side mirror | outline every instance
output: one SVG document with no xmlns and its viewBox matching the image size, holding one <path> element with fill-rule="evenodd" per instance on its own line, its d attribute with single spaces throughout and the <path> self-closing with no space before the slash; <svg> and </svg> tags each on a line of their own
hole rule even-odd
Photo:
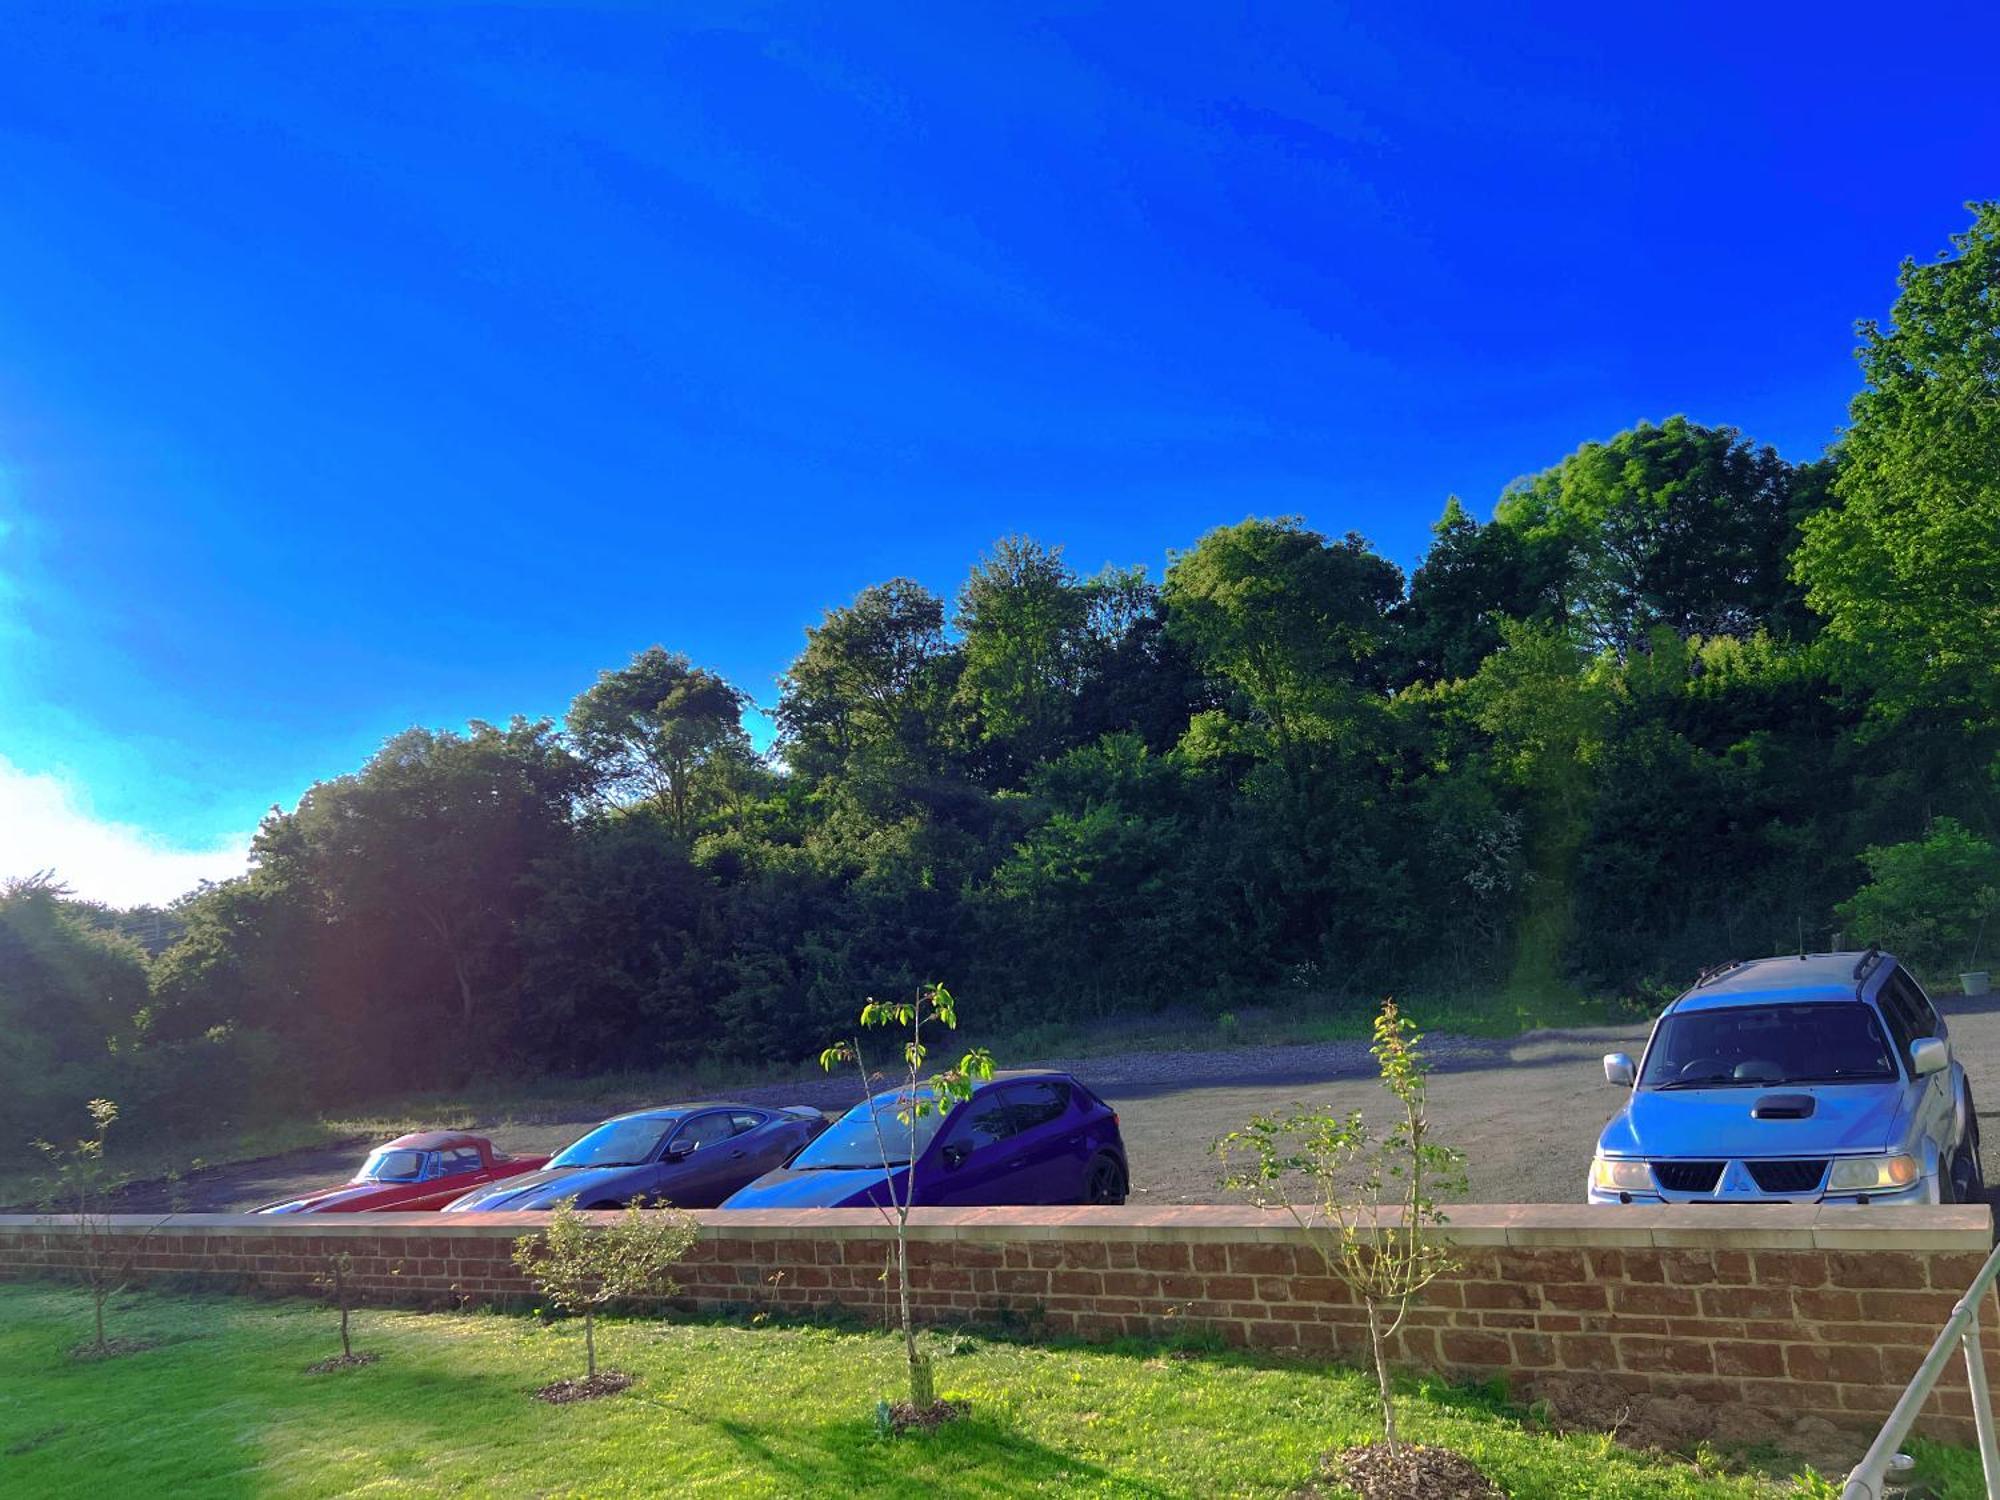
<svg viewBox="0 0 2000 1500">
<path fill-rule="evenodd" d="M 1629 1055 L 1621 1053 L 1604 1054 L 1602 1063 L 1607 1083 L 1615 1086 L 1632 1087 L 1635 1079 L 1635 1065 Z"/>
<path fill-rule="evenodd" d="M 676 1163 L 684 1161 L 690 1155 L 694 1148 L 691 1144 L 679 1143 L 669 1144 L 664 1156 L 664 1161 L 668 1163 Z"/>
<path fill-rule="evenodd" d="M 1941 1039 L 1934 1037 L 1925 1037 L 1913 1041 L 1910 1048 L 1912 1065 L 1915 1076 L 1922 1077 L 1941 1071 L 1947 1067 L 1950 1061 L 1949 1045 Z"/>
<path fill-rule="evenodd" d="M 946 1145 L 942 1153 L 942 1162 L 947 1169 L 955 1169 L 963 1165 L 969 1155 L 970 1148 L 964 1144 Z"/>
</svg>

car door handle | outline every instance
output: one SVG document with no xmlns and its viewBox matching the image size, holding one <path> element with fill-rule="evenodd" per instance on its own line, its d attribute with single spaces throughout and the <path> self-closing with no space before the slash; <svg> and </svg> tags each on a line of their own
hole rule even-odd
<svg viewBox="0 0 2000 1500">
<path fill-rule="evenodd" d="M 738 1149 L 731 1152 L 732 1159 L 742 1159 L 746 1154 L 744 1150 Z"/>
<path fill-rule="evenodd" d="M 1015 1169 L 1025 1166 L 1027 1162 L 1027 1158 L 1024 1156 L 1013 1159 L 1006 1164 L 1008 1169 Z"/>
</svg>

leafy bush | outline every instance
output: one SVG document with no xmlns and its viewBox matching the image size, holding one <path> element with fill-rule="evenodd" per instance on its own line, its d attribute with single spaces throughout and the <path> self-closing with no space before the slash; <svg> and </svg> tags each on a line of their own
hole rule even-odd
<svg viewBox="0 0 2000 1500">
<path fill-rule="evenodd" d="M 1939 974 L 1975 964 L 1987 924 L 2000 906 L 2000 860 L 1992 843 L 1980 838 L 1951 818 L 1936 818 L 1924 838 L 1899 844 L 1869 846 L 1861 855 L 1871 881 L 1837 909 L 1852 938 L 1890 948 L 1922 974 Z"/>
</svg>

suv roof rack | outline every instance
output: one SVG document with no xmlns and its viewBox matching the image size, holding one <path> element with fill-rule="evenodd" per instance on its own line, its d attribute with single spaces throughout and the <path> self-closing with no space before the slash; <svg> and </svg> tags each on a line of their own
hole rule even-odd
<svg viewBox="0 0 2000 1500">
<path fill-rule="evenodd" d="M 1701 970 L 1694 987 L 1698 989 L 1703 987 L 1733 970 L 1744 966 L 1749 960 L 1732 959 Z"/>
<path fill-rule="evenodd" d="M 1875 967 L 1880 963 L 1883 957 L 1878 945 L 1871 944 L 1855 964 L 1853 974 L 1857 987 L 1857 999 L 1861 987 Z"/>
</svg>

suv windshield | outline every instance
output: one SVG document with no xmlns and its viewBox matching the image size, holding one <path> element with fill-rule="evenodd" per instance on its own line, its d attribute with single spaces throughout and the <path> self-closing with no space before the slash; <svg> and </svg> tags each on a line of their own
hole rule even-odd
<svg viewBox="0 0 2000 1500">
<path fill-rule="evenodd" d="M 884 1095 L 851 1109 L 806 1147 L 791 1164 L 794 1170 L 877 1168 L 907 1165 L 912 1147 L 912 1125 L 897 1117 L 903 1103 L 900 1095 Z M 939 1129 L 941 1117 L 933 1110 L 914 1120 L 914 1151 L 920 1156 Z"/>
<path fill-rule="evenodd" d="M 1829 1084 L 1891 1080 L 1898 1076 L 1891 1049 L 1871 1007 L 1854 1001 L 1733 1007 L 1671 1014 L 1662 1021 L 1648 1053 L 1639 1086 L 1658 1089 L 1796 1084 Z"/>
<path fill-rule="evenodd" d="M 680 1121 L 679 1115 L 663 1118 L 644 1118 L 612 1121 L 595 1129 L 552 1158 L 549 1167 L 602 1167 L 638 1165 L 649 1161 L 665 1137 Z"/>
</svg>

